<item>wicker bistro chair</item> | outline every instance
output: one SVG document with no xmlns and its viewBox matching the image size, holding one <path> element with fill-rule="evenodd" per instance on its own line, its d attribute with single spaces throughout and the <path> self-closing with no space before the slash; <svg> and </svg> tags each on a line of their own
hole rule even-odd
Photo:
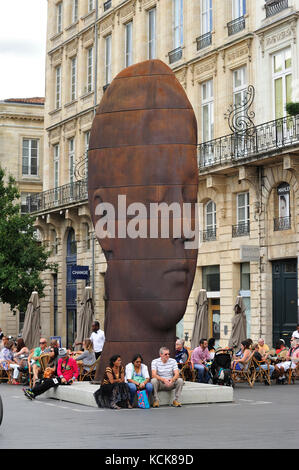
<svg viewBox="0 0 299 470">
<path fill-rule="evenodd" d="M 95 363 L 91 365 L 89 371 L 84 370 L 83 367 L 83 363 L 79 363 L 78 365 L 79 369 L 79 375 L 78 380 L 80 381 L 89 380 L 93 380 L 96 370 L 98 363 L 99 365 L 100 358 L 100 356 L 95 362 Z"/>
<path fill-rule="evenodd" d="M 180 375 L 183 379 L 184 381 L 195 382 L 197 379 L 197 371 L 192 367 L 191 358 L 193 350 L 189 350 L 188 348 L 188 353 L 189 353 L 187 361 L 185 363 L 180 371 Z"/>
<path fill-rule="evenodd" d="M 266 386 L 267 384 L 271 386 L 271 380 L 270 369 L 269 365 L 271 364 L 267 361 L 259 361 L 253 356 L 252 361 L 253 359 L 253 364 L 255 368 L 256 374 L 256 379 L 255 377 L 256 382 L 258 379 L 261 383 L 264 382 Z M 267 365 L 267 368 L 262 368 L 261 365 Z"/>
<path fill-rule="evenodd" d="M 7 368 L 7 370 L 0 362 L 0 382 L 2 381 L 11 382 L 11 369 Z"/>
<path fill-rule="evenodd" d="M 44 374 L 45 370 L 46 369 L 51 358 L 50 357 L 48 354 L 42 354 L 39 358 L 39 362 L 41 366 L 41 373 Z"/>
<path fill-rule="evenodd" d="M 298 379 L 299 379 L 299 364 L 297 364 L 296 368 L 292 369 L 291 366 L 286 373 L 286 375 L 288 382 L 289 386 L 291 383 L 295 384 L 295 380 Z"/>
<path fill-rule="evenodd" d="M 239 370 L 236 369 L 236 364 L 238 363 L 235 363 L 232 369 L 232 378 L 234 385 L 237 383 L 247 382 L 250 385 L 251 389 L 254 385 L 256 378 L 256 371 L 254 363 L 253 352 L 249 357 L 248 361 L 244 365 L 243 369 Z"/>
</svg>

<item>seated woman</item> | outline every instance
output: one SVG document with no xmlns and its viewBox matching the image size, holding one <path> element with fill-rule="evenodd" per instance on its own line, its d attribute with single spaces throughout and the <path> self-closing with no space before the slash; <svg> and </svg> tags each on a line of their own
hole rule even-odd
<svg viewBox="0 0 299 470">
<path fill-rule="evenodd" d="M 101 386 L 94 394 L 95 399 L 98 407 L 103 408 L 121 409 L 118 403 L 128 408 L 132 408 L 130 401 L 130 390 L 128 385 L 125 381 L 125 370 L 121 362 L 121 358 L 119 355 L 115 355 L 110 358 L 110 364 L 106 368 Z"/>
<path fill-rule="evenodd" d="M 19 384 L 19 372 L 24 372 L 25 369 L 28 369 L 28 362 L 29 350 L 25 345 L 23 338 L 18 338 L 17 341 L 16 346 L 16 350 L 14 353 L 14 361 L 18 364 L 18 368 L 15 366 L 13 366 L 14 370 L 13 379 L 12 383 L 15 384 Z"/>
<path fill-rule="evenodd" d="M 210 338 L 208 341 L 208 349 L 210 356 L 211 360 L 213 360 L 215 355 L 215 340 L 216 342 L 215 338 Z"/>
<path fill-rule="evenodd" d="M 246 340 L 245 340 L 241 342 L 241 356 L 235 357 L 233 361 L 232 362 L 232 369 L 238 370 L 242 370 L 248 361 L 252 353 L 251 349 L 250 348 L 250 343 Z"/>
<path fill-rule="evenodd" d="M 83 347 L 84 351 L 80 355 L 75 358 L 76 361 L 82 361 L 83 372 L 84 371 L 88 372 L 89 371 L 91 366 L 95 363 L 96 359 L 95 354 L 93 348 L 93 344 L 91 340 L 86 338 L 83 342 Z"/>
<path fill-rule="evenodd" d="M 148 399 L 153 390 L 153 386 L 150 381 L 150 375 L 149 377 L 148 367 L 143 363 L 143 359 L 140 354 L 136 354 L 133 358 L 131 363 L 127 364 L 125 370 L 125 379 L 128 384 L 130 391 L 131 399 L 130 397 L 131 404 L 133 404 L 135 395 L 138 390 L 143 391 L 141 390 L 146 390 L 147 395 Z"/>
<path fill-rule="evenodd" d="M 7 371 L 9 369 L 13 369 L 13 379 L 10 383 L 14 384 L 18 383 L 16 379 L 18 378 L 19 372 L 19 365 L 14 359 L 14 355 L 13 350 L 14 346 L 14 342 L 9 340 L 10 341 L 6 342 L 5 347 L 1 350 L 0 355 L 0 364 L 3 369 Z"/>
<path fill-rule="evenodd" d="M 24 393 L 27 398 L 31 400 L 44 393 L 48 390 L 52 388 L 56 387 L 60 385 L 70 385 L 77 380 L 78 376 L 78 369 L 76 361 L 73 358 L 69 357 L 68 351 L 64 348 L 59 348 L 59 356 L 57 371 L 57 376 L 55 376 L 55 372 L 54 368 L 47 368 L 45 372 L 44 377 L 41 382 L 33 387 L 32 389 L 28 388 L 23 388 Z"/>
</svg>

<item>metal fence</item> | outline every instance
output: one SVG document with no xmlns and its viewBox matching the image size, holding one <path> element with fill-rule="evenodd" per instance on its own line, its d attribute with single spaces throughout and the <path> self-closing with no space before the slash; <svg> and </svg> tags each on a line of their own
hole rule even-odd
<svg viewBox="0 0 299 470">
<path fill-rule="evenodd" d="M 299 115 L 295 116 L 290 116 L 265 123 L 249 129 L 249 132 L 245 135 L 236 133 L 228 135 L 203 143 L 198 146 L 198 162 L 201 169 L 207 167 L 225 163 L 241 161 L 254 156 L 261 157 L 267 152 L 281 149 L 299 143 Z"/>
<path fill-rule="evenodd" d="M 80 202 L 88 199 L 87 180 L 81 180 L 73 183 L 68 184 L 46 191 L 30 195 L 27 199 L 27 204 L 30 212 L 34 212 L 52 209 L 56 207 L 67 205 L 73 203 Z"/>
</svg>

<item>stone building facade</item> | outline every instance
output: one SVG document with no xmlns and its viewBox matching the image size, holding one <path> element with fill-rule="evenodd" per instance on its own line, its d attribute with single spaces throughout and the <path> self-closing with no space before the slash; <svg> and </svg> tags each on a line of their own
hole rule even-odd
<svg viewBox="0 0 299 470">
<path fill-rule="evenodd" d="M 44 141 L 44 98 L 13 98 L 0 101 L 0 166 L 5 169 L 7 175 L 11 174 L 15 179 L 18 185 L 21 197 L 21 209 L 24 213 L 33 211 L 37 208 L 29 205 L 30 201 L 30 195 L 43 191 L 43 163 Z M 13 313 L 7 305 L 0 304 L 0 324 L 5 334 L 15 335 L 22 326 L 23 320 L 23 313 L 19 314 Z"/>
<path fill-rule="evenodd" d="M 198 142 L 200 222 L 201 239 L 196 276 L 184 318 L 178 326 L 178 336 L 191 337 L 198 292 L 203 287 L 209 292 L 210 332 L 223 345 L 227 344 L 230 334 L 234 303 L 238 294 L 243 296 L 247 311 L 248 335 L 254 339 L 263 336 L 270 345 L 278 337 L 287 336 L 298 320 L 298 205 L 298 118 L 287 118 L 285 105 L 288 101 L 297 100 L 298 66 L 298 24 L 299 0 L 107 0 L 49 0 L 46 71 L 44 190 L 34 201 L 38 208 L 36 222 L 44 241 L 52 247 L 52 260 L 59 264 L 58 274 L 44 273 L 48 286 L 42 303 L 43 335 L 60 334 L 67 345 L 73 341 L 76 324 L 76 313 L 84 292 L 85 281 L 72 281 L 69 268 L 74 264 L 89 265 L 97 318 L 103 323 L 105 309 L 104 290 L 105 259 L 98 244 L 94 239 L 87 201 L 87 188 L 84 170 L 86 150 L 95 109 L 113 78 L 126 66 L 151 58 L 158 58 L 169 65 L 184 88 L 194 108 L 198 124 Z M 241 115 L 246 121 L 244 134 L 229 117 L 233 105 L 242 107 Z M 255 97 L 247 113 L 248 85 L 254 86 Z"/>
</svg>

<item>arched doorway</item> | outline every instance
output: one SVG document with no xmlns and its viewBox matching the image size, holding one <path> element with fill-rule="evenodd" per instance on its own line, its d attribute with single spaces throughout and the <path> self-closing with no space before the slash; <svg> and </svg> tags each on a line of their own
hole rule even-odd
<svg viewBox="0 0 299 470">
<path fill-rule="evenodd" d="M 74 230 L 71 228 L 68 233 L 67 240 L 66 272 L 67 273 L 66 288 L 66 344 L 68 348 L 72 346 L 75 340 L 76 327 L 77 307 L 77 289 L 76 280 L 72 278 L 72 266 L 77 264 L 77 250 Z"/>
</svg>

